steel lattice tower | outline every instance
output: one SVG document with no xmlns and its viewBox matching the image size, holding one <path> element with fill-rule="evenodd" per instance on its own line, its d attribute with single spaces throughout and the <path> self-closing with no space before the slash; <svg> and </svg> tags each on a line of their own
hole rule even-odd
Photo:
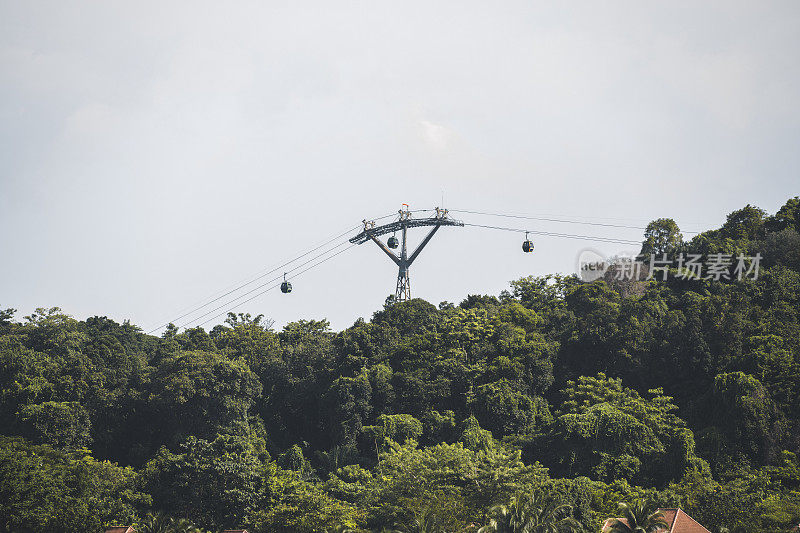
<svg viewBox="0 0 800 533">
<path fill-rule="evenodd" d="M 398 274 L 395 296 L 396 302 L 411 300 L 411 289 L 409 271 L 411 265 L 441 226 L 464 226 L 463 222 L 448 218 L 446 209 L 441 209 L 437 207 L 435 216 L 421 219 L 414 219 L 406 206 L 406 210 L 400 209 L 398 219 L 394 222 L 376 227 L 374 221 L 363 220 L 364 230 L 348 241 L 355 244 L 361 244 L 370 239 L 377 244 L 398 267 Z M 411 227 L 433 226 L 428 234 L 412 253 L 408 257 L 407 240 L 407 230 Z M 401 231 L 400 253 L 398 257 L 387 245 L 376 237 L 390 233 Z"/>
</svg>

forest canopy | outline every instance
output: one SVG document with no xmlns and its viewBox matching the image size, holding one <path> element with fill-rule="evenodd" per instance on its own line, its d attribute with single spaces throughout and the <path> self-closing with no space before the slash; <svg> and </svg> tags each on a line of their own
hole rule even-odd
<svg viewBox="0 0 800 533">
<path fill-rule="evenodd" d="M 584 284 L 575 276 L 555 275 L 517 279 L 499 295 L 467 295 L 462 302 L 433 304 L 421 299 L 387 305 L 343 331 L 331 331 L 328 321 L 298 320 L 277 331 L 261 315 L 235 314 L 210 330 L 169 328 L 159 337 L 144 334 L 136 325 L 99 316 L 78 321 L 55 306 L 18 318 L 14 309 L 0 310 L 0 531 L 100 531 L 104 526 L 136 524 L 142 532 L 157 519 L 185 520 L 210 531 L 246 526 L 250 532 L 414 529 L 408 524 L 435 523 L 439 531 L 468 531 L 493 522 L 499 504 L 521 501 L 521 494 L 567 508 L 570 520 L 591 532 L 616 513 L 618 502 L 645 498 L 667 507 L 680 506 L 710 530 L 787 531 L 800 520 L 800 200 L 794 197 L 772 216 L 750 205 L 731 213 L 723 225 L 686 241 L 672 219 L 655 219 L 643 236 L 642 257 L 724 254 L 762 257 L 758 277 L 709 279 L 673 276 L 616 280 L 612 269 L 600 280 Z"/>
</svg>

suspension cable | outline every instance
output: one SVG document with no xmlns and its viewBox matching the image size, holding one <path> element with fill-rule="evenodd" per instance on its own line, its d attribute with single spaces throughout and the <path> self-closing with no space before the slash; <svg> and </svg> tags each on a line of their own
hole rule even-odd
<svg viewBox="0 0 800 533">
<path fill-rule="evenodd" d="M 339 239 L 351 233 L 361 226 L 357 225 L 314 247 L 290 260 L 283 263 L 267 271 L 248 281 L 242 283 L 222 294 L 200 305 L 193 305 L 191 310 L 182 314 L 166 323 L 160 324 L 146 333 L 149 334 L 181 319 L 193 314 L 202 309 L 249 285 L 305 257 L 314 252 L 319 252 L 319 249 L 326 246 Z"/>
<path fill-rule="evenodd" d="M 302 263 L 291 268 L 285 273 L 291 273 L 307 265 L 312 264 L 292 277 L 297 277 L 352 248 L 354 244 L 333 253 L 347 243 L 347 241 L 335 245 L 320 253 L 320 248 L 324 248 L 359 228 L 360 224 L 344 231 L 303 253 L 249 280 L 198 306 L 192 306 L 191 310 L 182 314 L 174 319 L 147 332 L 150 334 L 168 325 L 193 314 L 290 265 L 315 252 L 315 256 Z M 465 222 L 465 226 L 553 237 L 632 245 L 639 245 L 640 241 L 617 238 L 523 229 Z M 260 284 L 253 288 L 178 326 L 183 328 L 220 310 L 233 304 L 240 306 L 278 287 L 280 284 L 271 285 L 282 278 L 278 276 Z M 517 215 L 460 209 L 449 209 L 449 211 L 487 216 L 596 226 L 605 227 L 644 230 L 644 227 L 630 225 L 560 219 L 537 216 Z M 196 325 L 201 326 L 227 313 L 223 312 Z M 393 213 L 371 219 L 379 221 L 396 215 Z M 433 210 L 430 209 L 416 209 L 408 212 L 416 213 Z M 242 301 L 247 295 L 254 295 Z M 684 233 L 698 233 L 688 231 Z"/>
<path fill-rule="evenodd" d="M 596 226 L 605 227 L 631 229 L 646 230 L 646 227 L 622 224 L 617 224 L 597 222 L 587 221 L 569 220 L 564 217 L 560 218 L 551 218 L 540 216 L 518 215 L 510 214 L 494 213 L 462 209 L 450 209 L 450 211 L 464 213 L 507 218 L 544 221 L 571 224 Z M 701 232 L 688 231 L 680 230 L 684 233 L 691 234 L 697 234 Z"/>
<path fill-rule="evenodd" d="M 184 308 L 179 311 L 180 315 L 166 322 L 161 322 L 146 333 L 149 334 L 189 316 L 256 282 L 317 251 L 317 257 L 321 257 L 344 244 L 344 242 L 319 254 L 320 249 L 353 232 L 362 226 L 359 224 L 344 231 L 326 241 L 275 267 L 247 281 L 243 281 L 228 289 L 221 295 L 206 300 L 202 300 L 196 304 Z M 372 220 L 381 220 L 396 216 L 396 212 L 372 218 Z M 270 280 L 239 296 L 246 295 L 275 281 Z M 288 271 L 288 273 L 309 263 L 310 260 Z M 417 212 L 430 211 L 430 209 L 417 209 L 410 212 Z M 187 324 L 205 316 L 205 314 L 186 322 Z"/>
<path fill-rule="evenodd" d="M 179 328 L 184 328 L 188 325 L 193 323 L 202 318 L 206 317 L 212 313 L 239 301 L 246 296 L 253 293 L 270 284 L 282 279 L 283 274 L 280 275 L 253 288 L 226 302 L 210 310 L 205 313 L 190 320 L 179 326 Z M 286 271 L 287 274 L 292 272 L 339 248 L 349 243 L 346 241 L 337 245 L 316 257 L 314 257 Z M 239 305 L 245 302 L 240 302 L 236 305 Z M 338 253 L 331 256 L 332 257 L 338 255 Z"/>
<path fill-rule="evenodd" d="M 463 225 L 467 226 L 506 231 L 521 233 L 529 233 L 538 235 L 583 240 L 587 240 L 601 242 L 605 242 L 621 244 L 640 245 L 641 241 L 593 236 L 571 234 L 550 232 L 497 226 L 468 223 L 466 221 Z"/>
<path fill-rule="evenodd" d="M 294 279 L 300 276 L 304 273 L 322 264 L 347 251 L 353 248 L 356 244 L 349 244 L 351 245 L 322 260 L 314 264 L 292 276 L 293 280 Z M 251 301 L 268 292 L 280 286 L 279 283 L 268 288 L 237 304 L 237 306 L 240 306 Z M 224 312 L 208 319 L 203 322 L 196 325 L 195 327 L 200 327 L 222 316 L 226 316 L 228 312 Z"/>
</svg>

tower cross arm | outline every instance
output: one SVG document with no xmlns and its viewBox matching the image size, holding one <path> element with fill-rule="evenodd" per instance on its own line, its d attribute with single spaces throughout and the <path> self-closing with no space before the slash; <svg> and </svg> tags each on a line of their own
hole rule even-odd
<svg viewBox="0 0 800 533">
<path fill-rule="evenodd" d="M 377 237 L 383 235 L 400 231 L 404 228 L 412 228 L 426 226 L 464 226 L 463 222 L 448 218 L 438 217 L 431 217 L 422 219 L 412 219 L 401 221 L 396 221 L 385 225 L 365 227 L 359 234 L 349 239 L 349 242 L 356 244 L 361 244 L 369 240 L 370 235 Z"/>
<path fill-rule="evenodd" d="M 431 230 L 408 259 L 407 263 L 410 266 L 418 256 L 427 243 L 431 240 L 433 236 L 436 232 L 441 226 L 440 224 L 436 224 Z"/>
<path fill-rule="evenodd" d="M 365 234 L 380 247 L 389 257 L 393 262 L 399 266 L 401 262 L 399 258 L 381 241 L 369 232 Z"/>
</svg>

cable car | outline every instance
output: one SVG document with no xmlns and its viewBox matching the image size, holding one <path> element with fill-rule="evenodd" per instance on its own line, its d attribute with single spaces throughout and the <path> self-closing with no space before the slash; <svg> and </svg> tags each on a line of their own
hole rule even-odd
<svg viewBox="0 0 800 533">
<path fill-rule="evenodd" d="M 292 291 L 292 287 L 291 283 L 286 280 L 286 273 L 284 273 L 284 281 L 280 284 L 280 289 L 282 293 L 289 293 Z"/>
<path fill-rule="evenodd" d="M 528 232 L 526 232 L 526 240 L 522 243 L 522 248 L 525 253 L 529 253 L 533 252 L 534 248 L 534 244 L 528 238 Z"/>
<path fill-rule="evenodd" d="M 397 238 L 395 237 L 397 236 L 392 236 L 388 239 L 387 243 L 389 247 L 393 249 L 398 247 L 399 243 Z"/>
</svg>

